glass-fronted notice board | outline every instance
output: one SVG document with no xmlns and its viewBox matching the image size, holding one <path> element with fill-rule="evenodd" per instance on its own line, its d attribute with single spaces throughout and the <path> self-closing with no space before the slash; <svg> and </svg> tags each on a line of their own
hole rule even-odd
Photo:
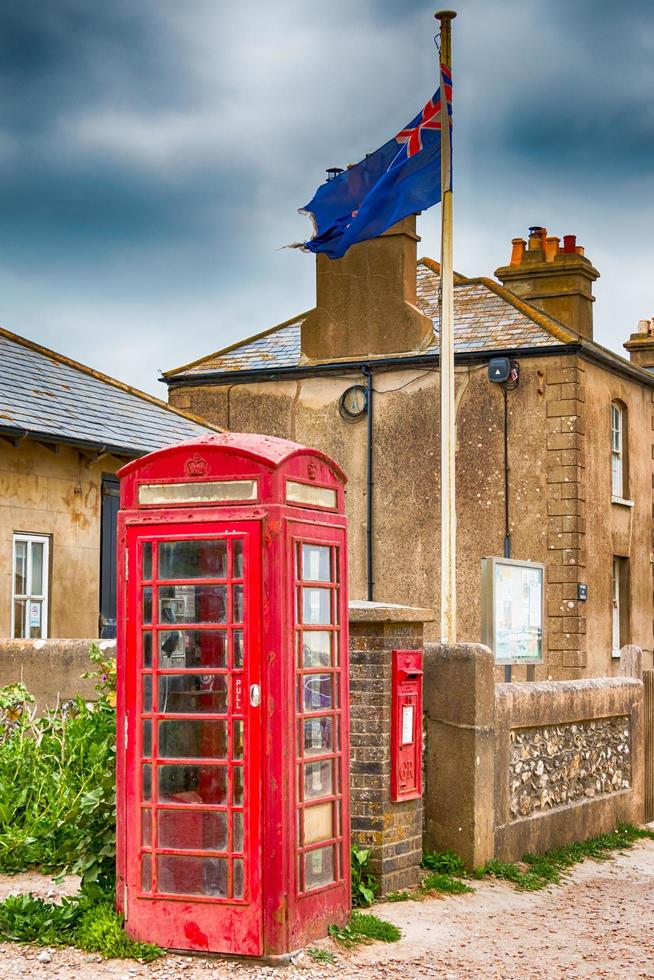
<svg viewBox="0 0 654 980">
<path fill-rule="evenodd" d="M 482 559 L 482 641 L 491 648 L 498 664 L 540 663 L 543 659 L 544 579 L 544 565 L 540 563 L 519 561 L 502 558 L 490 557 Z"/>
</svg>

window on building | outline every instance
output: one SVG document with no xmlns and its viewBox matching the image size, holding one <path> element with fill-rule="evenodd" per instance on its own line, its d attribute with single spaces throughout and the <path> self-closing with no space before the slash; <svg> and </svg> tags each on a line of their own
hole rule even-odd
<svg viewBox="0 0 654 980">
<path fill-rule="evenodd" d="M 49 540 L 47 536 L 22 533 L 15 533 L 13 540 L 13 580 L 12 613 L 12 637 L 17 638 L 47 638 L 48 629 L 49 553 Z"/>
<path fill-rule="evenodd" d="M 628 497 L 627 473 L 627 414 L 626 407 L 618 402 L 612 402 L 611 407 L 611 452 L 612 496 L 617 498 L 624 499 Z"/>
<path fill-rule="evenodd" d="M 619 657 L 621 648 L 630 642 L 629 635 L 630 631 L 629 624 L 629 587 L 628 578 L 629 574 L 628 559 L 614 555 L 612 565 L 612 657 Z"/>
</svg>

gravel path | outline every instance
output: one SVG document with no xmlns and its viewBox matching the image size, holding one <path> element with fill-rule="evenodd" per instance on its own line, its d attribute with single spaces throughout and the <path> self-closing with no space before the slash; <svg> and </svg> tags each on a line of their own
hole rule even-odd
<svg viewBox="0 0 654 980">
<path fill-rule="evenodd" d="M 317 963 L 305 954 L 283 969 L 215 958 L 167 956 L 149 966 L 127 961 L 108 961 L 71 949 L 42 949 L 0 943 L 0 977 L 57 980 L 90 980 L 147 978 L 153 980 L 277 977 L 281 980 L 330 980 L 334 978 L 442 978 L 446 980 L 543 980 L 589 978 L 654 978 L 654 841 L 644 841 L 630 851 L 602 863 L 588 861 L 577 867 L 566 884 L 536 893 L 519 893 L 506 883 L 486 881 L 475 886 L 475 894 L 416 902 L 377 905 L 374 911 L 400 925 L 404 938 L 394 945 L 377 944 L 344 952 L 328 940 L 316 945 L 337 953 L 336 965 Z M 0 896 L 30 889 L 43 895 L 52 891 L 52 882 L 34 875 L 0 876 Z M 46 963 L 38 959 L 45 951 L 50 958 Z M 67 882 L 62 890 L 70 891 L 74 883 Z"/>
</svg>

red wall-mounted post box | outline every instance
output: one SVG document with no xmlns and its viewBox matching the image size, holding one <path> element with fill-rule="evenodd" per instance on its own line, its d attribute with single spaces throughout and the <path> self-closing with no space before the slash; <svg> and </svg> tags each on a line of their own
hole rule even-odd
<svg viewBox="0 0 654 980">
<path fill-rule="evenodd" d="M 348 624 L 344 474 L 325 454 L 280 439 L 248 434 L 223 434 L 169 447 L 132 462 L 120 470 L 117 752 L 117 899 L 130 937 L 178 949 L 260 956 L 288 953 L 325 934 L 331 923 L 345 924 L 350 913 Z"/>
<path fill-rule="evenodd" d="M 395 802 L 418 798 L 422 795 L 422 701 L 423 655 L 421 650 L 393 650 L 392 655 L 392 673 L 391 772 L 391 799 Z"/>
</svg>

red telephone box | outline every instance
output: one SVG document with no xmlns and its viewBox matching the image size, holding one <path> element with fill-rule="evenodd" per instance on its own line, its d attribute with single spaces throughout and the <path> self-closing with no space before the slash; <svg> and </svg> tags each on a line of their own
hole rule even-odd
<svg viewBox="0 0 654 980">
<path fill-rule="evenodd" d="M 346 531 L 343 472 L 326 455 L 288 441 L 256 435 L 224 434 L 195 440 L 152 453 L 121 468 L 121 510 L 119 515 L 118 754 L 117 896 L 129 936 L 171 948 L 249 955 L 283 954 L 327 933 L 328 924 L 346 922 L 350 911 L 349 762 Z"/>
</svg>

